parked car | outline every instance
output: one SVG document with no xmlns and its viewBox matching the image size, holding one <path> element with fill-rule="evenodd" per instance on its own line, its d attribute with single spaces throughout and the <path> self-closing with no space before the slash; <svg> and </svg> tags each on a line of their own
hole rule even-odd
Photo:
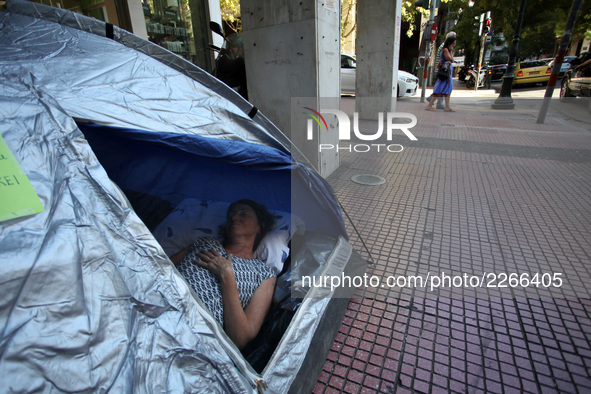
<svg viewBox="0 0 591 394">
<path fill-rule="evenodd" d="M 564 76 L 565 72 L 569 70 L 571 66 L 571 62 L 577 58 L 577 56 L 565 56 L 561 65 L 561 68 L 559 74 L 560 79 Z M 553 68 L 554 66 L 555 60 L 554 60 L 549 63 L 549 67 Z"/>
<path fill-rule="evenodd" d="M 356 61 L 355 57 L 351 55 L 341 54 L 341 71 L 340 75 L 341 87 L 341 94 L 355 94 L 356 70 Z M 419 83 L 419 79 L 412 74 L 398 69 L 397 97 L 412 96 L 416 94 Z"/>
<path fill-rule="evenodd" d="M 412 96 L 416 94 L 419 83 L 419 79 L 414 75 L 408 72 L 402 70 L 398 70 L 397 96 L 397 97 L 401 97 Z"/>
<path fill-rule="evenodd" d="M 541 60 L 527 61 L 516 63 L 514 72 L 515 76 L 513 81 L 513 85 L 544 83 L 548 83 L 552 69 L 548 65 L 545 60 Z"/>
<path fill-rule="evenodd" d="M 502 79 L 503 75 L 504 75 L 507 68 L 507 64 L 496 64 L 498 65 L 493 65 L 489 66 L 489 67 L 491 71 L 491 80 L 497 80 Z"/>
<path fill-rule="evenodd" d="M 538 59 L 539 61 L 543 61 L 547 64 L 548 64 L 556 59 L 554 58 L 544 58 L 542 59 Z"/>
<path fill-rule="evenodd" d="M 585 52 L 571 62 L 571 66 L 564 76 L 561 83 L 560 97 L 561 101 L 565 101 L 568 97 L 591 97 L 591 52 Z"/>
<path fill-rule="evenodd" d="M 340 76 L 341 94 L 355 94 L 356 68 L 356 60 L 353 56 L 341 54 L 341 67 Z"/>
</svg>

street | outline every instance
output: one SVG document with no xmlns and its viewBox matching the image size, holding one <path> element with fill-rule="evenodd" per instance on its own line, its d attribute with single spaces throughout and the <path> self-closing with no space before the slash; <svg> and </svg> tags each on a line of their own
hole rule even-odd
<svg viewBox="0 0 591 394">
<path fill-rule="evenodd" d="M 587 99 L 579 98 L 571 99 L 567 102 L 560 102 L 560 78 L 554 89 L 551 104 L 549 108 L 549 112 L 553 113 L 560 119 L 566 122 L 571 122 L 584 128 L 586 127 L 591 130 L 591 102 Z M 454 88 L 451 97 L 451 104 L 453 108 L 454 103 L 461 103 L 461 105 L 482 105 L 488 103 L 492 103 L 499 95 L 501 88 L 502 80 L 492 81 L 490 90 L 481 88 L 476 91 L 467 89 L 465 83 L 460 81 L 456 78 L 454 81 Z M 532 111 L 539 111 L 541 105 L 541 101 L 546 93 L 547 85 L 536 84 L 534 85 L 517 85 L 512 88 L 511 96 L 516 104 L 516 108 L 526 108 Z M 419 101 L 421 96 L 420 86 L 416 96 L 403 98 L 398 100 L 403 102 L 410 101 Z M 426 97 L 430 96 L 432 89 L 426 88 Z"/>
</svg>

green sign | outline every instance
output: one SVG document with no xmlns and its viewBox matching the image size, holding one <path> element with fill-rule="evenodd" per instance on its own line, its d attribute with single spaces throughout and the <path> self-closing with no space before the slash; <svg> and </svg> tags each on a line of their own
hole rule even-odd
<svg viewBox="0 0 591 394">
<path fill-rule="evenodd" d="M 23 170 L 0 134 L 0 221 L 4 221 L 34 214 L 45 211 L 39 198 Z"/>
</svg>

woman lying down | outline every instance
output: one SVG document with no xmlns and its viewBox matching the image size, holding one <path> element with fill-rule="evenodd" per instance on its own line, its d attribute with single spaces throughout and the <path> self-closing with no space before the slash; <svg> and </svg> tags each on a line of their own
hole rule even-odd
<svg viewBox="0 0 591 394">
<path fill-rule="evenodd" d="M 257 335 L 270 306 L 273 295 L 276 278 L 272 270 L 262 261 L 254 258 L 253 254 L 265 234 L 273 228 L 274 218 L 264 206 L 251 200 L 240 200 L 231 204 L 228 209 L 223 242 L 209 237 L 200 238 L 191 245 L 173 255 L 171 259 L 181 273 L 190 284 L 238 348 L 242 348 Z"/>
</svg>

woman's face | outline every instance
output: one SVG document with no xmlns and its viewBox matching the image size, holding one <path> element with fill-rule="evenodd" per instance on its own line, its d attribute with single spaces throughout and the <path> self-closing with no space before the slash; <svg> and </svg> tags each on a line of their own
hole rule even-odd
<svg viewBox="0 0 591 394">
<path fill-rule="evenodd" d="M 255 212 L 249 205 L 243 204 L 238 204 L 232 208 L 232 210 L 227 212 L 226 232 L 229 237 L 238 236 L 256 236 L 260 230 L 257 217 Z"/>
</svg>

